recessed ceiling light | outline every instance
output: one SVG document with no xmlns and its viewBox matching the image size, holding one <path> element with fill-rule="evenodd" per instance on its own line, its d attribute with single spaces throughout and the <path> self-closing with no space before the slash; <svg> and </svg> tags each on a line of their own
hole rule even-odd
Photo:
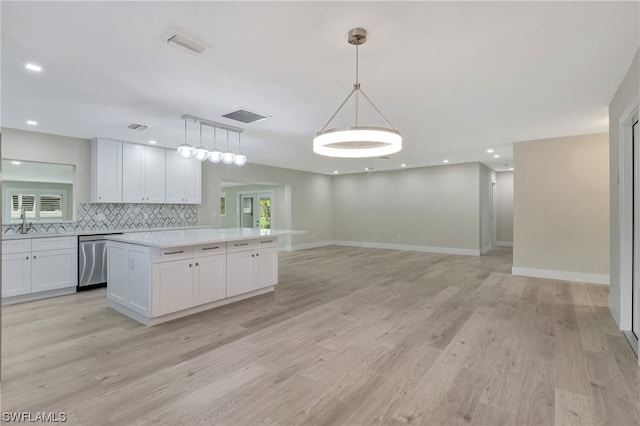
<svg viewBox="0 0 640 426">
<path fill-rule="evenodd" d="M 407 166 L 407 165 L 403 163 L 402 165 L 401 163 L 401 167 L 404 168 Z"/>
<path fill-rule="evenodd" d="M 510 170 L 508 171 L 514 171 L 514 168 L 512 167 L 508 169 Z"/>
<path fill-rule="evenodd" d="M 493 149 L 489 149 L 488 148 L 487 153 L 492 153 L 495 151 Z"/>
<path fill-rule="evenodd" d="M 333 171 L 334 174 L 338 174 L 340 172 L 336 170 L 337 171 Z"/>
<path fill-rule="evenodd" d="M 494 157 L 495 158 L 500 158 L 500 155 L 499 154 L 495 154 Z"/>
<path fill-rule="evenodd" d="M 14 161 L 16 160 L 12 161 L 11 160 L 11 164 L 15 165 L 19 165 L 22 163 L 19 161 Z"/>
<path fill-rule="evenodd" d="M 444 161 L 443 159 L 443 163 L 449 163 L 449 160 L 445 159 Z"/>
<path fill-rule="evenodd" d="M 28 120 L 27 122 L 26 120 L 26 124 L 33 126 L 37 125 L 38 124 L 37 121 L 32 120 Z"/>
<path fill-rule="evenodd" d="M 149 144 L 155 144 L 158 143 L 154 140 L 151 140 L 150 139 Z"/>
<path fill-rule="evenodd" d="M 42 67 L 38 65 L 30 63 L 27 63 L 25 66 L 26 69 L 33 71 L 38 72 L 42 71 Z"/>
</svg>

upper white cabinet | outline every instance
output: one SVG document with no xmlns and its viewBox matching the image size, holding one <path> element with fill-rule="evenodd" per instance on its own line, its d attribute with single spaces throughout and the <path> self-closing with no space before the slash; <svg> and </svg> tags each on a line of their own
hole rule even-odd
<svg viewBox="0 0 640 426">
<path fill-rule="evenodd" d="M 166 150 L 166 202 L 178 204 L 197 204 L 201 203 L 201 163 L 197 160 L 181 158 L 175 151 L 170 150 Z"/>
<path fill-rule="evenodd" d="M 122 202 L 122 176 L 123 154 L 123 142 L 104 139 L 93 139 L 91 142 L 91 179 L 92 183 L 91 192 L 91 201 L 94 203 L 111 203 Z"/>
<path fill-rule="evenodd" d="M 125 143 L 123 146 L 123 164 L 122 171 L 123 175 L 122 179 L 123 185 L 123 202 L 128 203 L 163 203 L 165 200 L 165 150 L 162 148 Z"/>
<path fill-rule="evenodd" d="M 154 203 L 201 204 L 201 163 L 194 159 L 183 159 L 173 150 L 156 147 L 97 138 L 92 140 L 91 201 L 95 203 Z"/>
</svg>

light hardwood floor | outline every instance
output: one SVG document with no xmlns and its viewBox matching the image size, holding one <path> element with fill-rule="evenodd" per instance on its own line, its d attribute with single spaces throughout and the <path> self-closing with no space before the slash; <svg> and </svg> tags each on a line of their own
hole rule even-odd
<svg viewBox="0 0 640 426">
<path fill-rule="evenodd" d="M 64 411 L 69 417 L 67 424 L 98 425 L 218 425 L 279 425 L 302 424 L 345 425 L 456 425 L 640 425 L 640 371 L 635 357 L 607 310 L 607 287 L 510 276 L 511 249 L 496 249 L 481 257 L 475 257 L 339 247 L 280 254 L 280 281 L 275 294 L 262 296 L 148 329 L 108 308 L 104 289 L 3 308 L 2 411 Z"/>
</svg>

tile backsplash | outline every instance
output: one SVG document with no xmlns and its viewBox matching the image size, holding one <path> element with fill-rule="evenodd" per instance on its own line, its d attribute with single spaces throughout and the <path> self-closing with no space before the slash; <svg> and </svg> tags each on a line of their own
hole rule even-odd
<svg viewBox="0 0 640 426">
<path fill-rule="evenodd" d="M 120 229 L 179 227 L 195 226 L 197 222 L 197 206 L 188 204 L 145 204 L 102 203 L 98 204 L 79 204 L 77 211 L 77 222 L 39 223 L 33 223 L 30 233 L 83 231 L 102 231 Z M 2 225 L 2 234 L 20 234 L 21 224 Z"/>
</svg>

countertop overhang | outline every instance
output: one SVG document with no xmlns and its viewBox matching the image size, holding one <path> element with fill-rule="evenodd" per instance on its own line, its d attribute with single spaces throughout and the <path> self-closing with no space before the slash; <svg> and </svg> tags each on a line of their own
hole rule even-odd
<svg viewBox="0 0 640 426">
<path fill-rule="evenodd" d="M 237 228 L 229 229 L 218 229 L 206 228 L 204 229 L 170 230 L 146 232 L 133 232 L 120 235 L 109 235 L 105 237 L 107 240 L 127 243 L 163 249 L 167 248 L 180 247 L 222 242 L 254 239 L 266 237 L 275 237 L 298 234 L 303 234 L 307 231 L 290 230 Z"/>
</svg>

